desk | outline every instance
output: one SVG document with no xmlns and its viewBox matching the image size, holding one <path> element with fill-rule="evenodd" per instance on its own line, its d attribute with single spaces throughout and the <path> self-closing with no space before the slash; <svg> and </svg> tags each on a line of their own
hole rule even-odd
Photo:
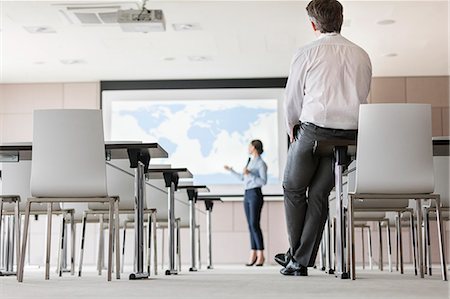
<svg viewBox="0 0 450 299">
<path fill-rule="evenodd" d="M 178 187 L 179 178 L 191 178 L 193 177 L 190 171 L 186 168 L 153 168 L 148 170 L 148 175 L 147 175 L 149 179 L 164 179 L 166 188 L 168 188 L 168 223 L 169 255 L 169 269 L 164 273 L 167 275 L 175 275 L 179 273 L 175 268 L 175 220 L 176 222 L 175 213 L 175 198 L 174 193 Z"/>
<path fill-rule="evenodd" d="M 204 185 L 187 185 L 185 186 L 179 186 L 178 189 L 186 189 L 188 196 L 190 208 L 190 230 L 191 252 L 191 266 L 189 270 L 191 272 L 197 272 L 196 264 L 195 231 L 197 225 L 196 224 L 195 206 L 198 198 L 198 193 L 201 192 L 205 193 L 210 191 L 208 187 Z"/>
<path fill-rule="evenodd" d="M 207 270 L 208 269 L 213 269 L 212 260 L 212 240 L 211 219 L 211 215 L 214 203 L 214 201 L 218 201 L 222 202 L 222 199 L 218 197 L 213 197 L 201 196 L 203 197 L 198 197 L 197 200 L 202 200 L 205 202 L 205 206 L 207 215 L 206 216 L 207 237 L 208 257 L 207 256 L 208 262 Z"/>
<path fill-rule="evenodd" d="M 143 257 L 144 253 L 144 241 L 143 237 L 144 221 L 143 222 L 144 213 L 143 209 L 145 197 L 145 175 L 148 171 L 148 166 L 151 158 L 167 158 L 168 154 L 159 144 L 155 143 L 123 142 L 107 142 L 105 145 L 105 156 L 106 160 L 115 159 L 129 159 L 130 163 L 130 168 L 135 168 L 135 228 L 136 226 L 135 252 L 137 264 L 137 273 L 130 274 L 130 279 L 147 278 L 149 274 L 144 272 L 144 261 Z M 6 144 L 0 145 L 0 162 L 18 162 L 21 160 L 32 160 L 32 143 L 18 143 L 16 144 Z M 118 279 L 121 275 L 117 270 L 116 276 Z"/>
</svg>

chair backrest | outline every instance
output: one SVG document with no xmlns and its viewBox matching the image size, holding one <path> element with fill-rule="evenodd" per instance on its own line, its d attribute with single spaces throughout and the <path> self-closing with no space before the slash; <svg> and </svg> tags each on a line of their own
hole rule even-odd
<svg viewBox="0 0 450 299">
<path fill-rule="evenodd" d="M 356 180 L 355 193 L 389 193 L 393 194 L 406 193 L 433 193 L 434 187 L 431 117 L 431 106 L 427 104 L 368 104 L 360 106 L 356 163 Z"/>
<path fill-rule="evenodd" d="M 105 152 L 102 115 L 100 110 L 58 110 L 35 110 L 33 117 L 33 139 L 32 158 L 31 179 L 30 183 L 31 195 L 35 197 L 102 197 L 107 196 Z"/>
<path fill-rule="evenodd" d="M 450 161 L 450 157 L 446 156 L 438 156 L 433 158 L 434 166 L 435 184 L 435 188 L 434 193 L 439 194 L 441 201 L 443 207 L 450 207 L 450 194 L 449 185 L 450 179 L 449 175 Z"/>
</svg>

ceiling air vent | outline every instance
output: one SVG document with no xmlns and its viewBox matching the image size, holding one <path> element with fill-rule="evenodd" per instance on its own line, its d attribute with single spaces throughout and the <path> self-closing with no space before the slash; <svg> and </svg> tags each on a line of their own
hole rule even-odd
<svg viewBox="0 0 450 299">
<path fill-rule="evenodd" d="M 59 14 L 70 24 L 94 25 L 109 24 L 117 24 L 118 12 L 119 10 L 132 9 L 139 9 L 139 2 L 112 2 L 110 3 L 100 2 L 98 3 L 61 3 L 52 5 L 57 9 Z"/>
</svg>

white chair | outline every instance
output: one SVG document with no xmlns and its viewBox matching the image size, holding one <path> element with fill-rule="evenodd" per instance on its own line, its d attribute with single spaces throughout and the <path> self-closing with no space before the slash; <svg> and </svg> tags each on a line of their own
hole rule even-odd
<svg viewBox="0 0 450 299">
<path fill-rule="evenodd" d="M 22 160 L 15 163 L 3 163 L 2 182 L 2 192 L 5 194 L 15 194 L 19 195 L 21 199 L 18 206 L 19 210 L 19 221 L 20 219 L 20 215 L 25 215 L 26 205 L 26 199 L 31 197 L 30 189 L 31 167 L 31 160 Z M 31 209 L 30 214 L 36 216 L 47 214 L 47 208 L 46 204 L 39 204 L 35 203 Z M 66 215 L 71 213 L 73 211 L 66 209 L 62 209 L 59 204 L 54 204 L 52 211 L 52 215 Z M 17 207 L 17 205 L 11 205 L 3 205 L 3 214 L 5 215 L 14 214 Z M 20 257 L 20 244 L 17 249 Z M 72 258 L 74 254 L 74 251 L 72 251 Z M 73 264 L 72 266 L 72 272 L 74 269 Z M 20 259 L 18 258 L 17 263 L 18 264 Z"/>
<path fill-rule="evenodd" d="M 19 266 L 18 281 L 23 282 L 24 260 L 26 251 L 30 213 L 32 205 L 38 203 L 46 203 L 48 215 L 47 224 L 47 242 L 45 279 L 49 279 L 50 253 L 51 222 L 53 205 L 58 203 L 77 202 L 98 202 L 109 206 L 109 234 L 108 271 L 107 280 L 111 281 L 112 273 L 113 219 L 116 226 L 115 234 L 116 248 L 119 248 L 118 225 L 118 204 L 119 198 L 107 195 L 105 153 L 102 116 L 100 110 L 36 110 L 33 116 L 33 139 L 32 162 L 30 186 L 32 198 L 28 199 L 26 209 L 23 241 Z M 116 277 L 120 278 L 120 255 L 116 249 Z"/>
<path fill-rule="evenodd" d="M 109 191 L 119 195 L 121 199 L 119 203 L 119 213 L 121 216 L 120 226 L 124 229 L 124 237 L 125 239 L 126 230 L 130 225 L 130 220 L 134 221 L 134 217 L 129 215 L 134 215 L 135 211 L 134 184 L 134 177 L 133 173 L 129 171 L 129 160 L 115 160 L 107 163 L 107 185 Z M 103 234 L 103 220 L 107 218 L 107 210 L 104 205 L 96 203 L 90 203 L 82 218 L 82 240 L 78 275 L 81 276 L 84 250 L 85 229 L 88 218 L 96 215 L 100 217 L 97 221 L 100 223 L 100 234 Z M 144 214 L 147 216 L 147 220 L 152 224 L 148 230 L 148 241 L 147 270 L 150 274 L 151 261 L 150 256 L 152 245 L 155 253 L 155 275 L 157 271 L 156 268 L 156 214 L 157 210 L 147 208 L 147 202 L 144 200 Z M 100 275 L 102 268 L 101 264 L 103 249 L 100 243 L 99 250 L 98 269 Z M 122 266 L 124 265 L 124 252 L 122 249 Z M 147 190 L 147 197 L 152 195 Z M 123 273 L 123 266 L 121 270 Z"/>
<path fill-rule="evenodd" d="M 449 187 L 450 177 L 449 173 L 450 163 L 450 157 L 446 156 L 437 156 L 433 158 L 435 183 L 435 193 L 440 195 L 441 202 L 442 206 L 441 211 L 442 209 L 441 221 L 450 221 L 450 192 Z M 425 236 L 424 240 L 425 244 L 424 248 L 425 254 L 424 253 L 425 271 L 430 275 L 432 275 L 432 266 L 431 243 L 429 224 L 430 220 L 434 220 L 434 216 L 436 212 L 436 205 L 432 202 L 424 206 L 424 228 Z"/>
<path fill-rule="evenodd" d="M 6 271 L 0 271 L 0 276 L 14 275 L 14 259 L 15 259 L 17 265 L 20 257 L 20 216 L 19 211 L 20 195 L 0 195 L 0 269 L 4 269 Z M 5 227 L 2 227 L 3 219 L 3 215 L 13 215 L 12 222 L 5 218 Z M 12 209 L 12 211 L 4 210 L 4 204 Z M 16 250 L 16 257 L 14 258 L 14 247 Z M 6 230 L 4 236 L 2 228 Z"/>
<path fill-rule="evenodd" d="M 398 200 L 393 200 L 389 198 L 374 200 L 369 199 L 359 199 L 353 202 L 353 208 L 354 214 L 353 221 L 370 221 L 378 223 L 379 237 L 379 268 L 382 272 L 384 269 L 383 254 L 383 246 L 382 227 L 386 226 L 386 241 L 388 257 L 388 267 L 390 272 L 392 272 L 392 256 L 391 233 L 389 222 L 390 221 L 385 212 L 395 212 L 396 216 L 394 224 L 397 232 L 396 236 L 398 241 L 399 247 L 398 254 L 399 252 L 399 258 L 400 272 L 402 274 L 404 273 L 403 258 L 402 231 L 398 229 L 401 224 L 400 219 L 402 213 L 407 212 L 411 213 L 411 209 L 408 209 L 409 201 L 408 199 Z M 356 171 L 351 171 L 348 174 L 347 184 L 343 186 L 344 200 L 344 206 L 348 207 L 349 197 L 350 190 L 355 190 L 356 178 Z M 354 160 L 350 166 L 354 166 L 356 170 L 356 164 Z M 412 221 L 410 225 L 414 225 Z"/>
<path fill-rule="evenodd" d="M 350 242 L 352 279 L 356 278 L 355 269 L 354 232 L 353 219 L 354 201 L 381 200 L 385 199 L 402 201 L 412 199 L 416 200 L 417 208 L 417 223 L 419 227 L 422 223 L 422 217 L 421 200 L 426 199 L 431 199 L 435 201 L 438 221 L 438 227 L 441 250 L 442 278 L 447 281 L 447 273 L 445 267 L 445 254 L 443 244 L 443 235 L 440 211 L 441 207 L 440 199 L 438 194 L 433 194 L 434 188 L 433 161 L 431 123 L 431 106 L 426 104 L 369 104 L 371 105 L 360 105 L 358 140 L 356 167 L 356 184 L 354 192 L 349 194 L 349 232 Z M 420 276 L 424 278 L 424 273 L 421 246 L 418 250 Z M 421 244 L 422 237 L 420 228 L 418 231 L 418 243 Z"/>
</svg>

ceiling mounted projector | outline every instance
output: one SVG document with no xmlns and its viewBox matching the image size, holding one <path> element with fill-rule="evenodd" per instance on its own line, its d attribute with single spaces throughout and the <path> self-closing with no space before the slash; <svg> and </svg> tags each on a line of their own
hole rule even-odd
<svg viewBox="0 0 450 299">
<path fill-rule="evenodd" d="M 145 8 L 141 10 L 132 9 L 126 10 L 118 10 L 118 17 L 117 21 L 121 28 L 125 32 L 140 32 L 144 33 L 151 32 L 160 32 L 165 31 L 166 27 L 165 22 L 164 15 L 162 10 L 149 10 Z"/>
</svg>

